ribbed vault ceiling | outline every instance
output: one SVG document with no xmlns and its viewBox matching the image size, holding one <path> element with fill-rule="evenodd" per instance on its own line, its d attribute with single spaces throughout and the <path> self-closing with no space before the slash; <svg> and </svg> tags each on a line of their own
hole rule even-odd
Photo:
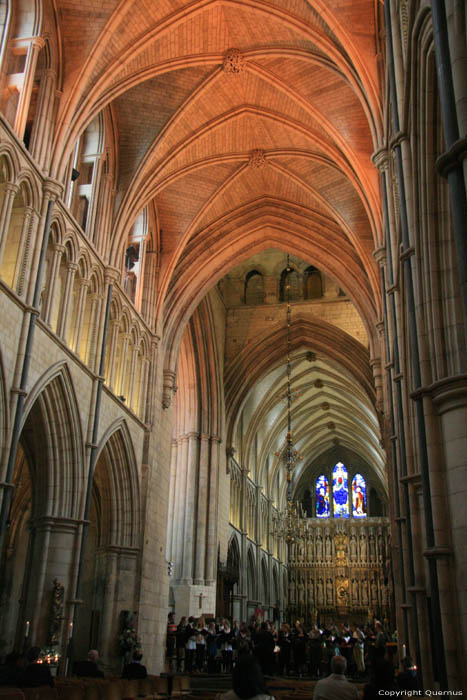
<svg viewBox="0 0 467 700">
<path fill-rule="evenodd" d="M 114 0 L 96 8 L 94 3 L 77 0 L 56 0 L 58 20 L 63 36 L 64 76 L 54 159 L 57 176 L 61 175 L 81 130 L 106 106 L 110 107 L 115 130 L 117 206 L 108 259 L 119 266 L 130 226 L 143 207 L 152 201 L 157 213 L 161 267 L 158 323 L 176 327 L 187 321 L 186 306 L 193 300 L 195 306 L 208 288 L 232 267 L 234 255 L 247 257 L 251 241 L 242 241 L 239 233 L 253 221 L 256 241 L 282 236 L 282 223 L 267 216 L 272 207 L 285 213 L 291 208 L 305 222 L 303 235 L 321 269 L 332 269 L 332 255 L 322 243 L 323 235 L 332 250 L 341 250 L 342 264 L 351 261 L 353 290 L 346 286 L 358 304 L 367 324 L 374 324 L 379 312 L 378 273 L 372 253 L 379 244 L 381 214 L 376 171 L 371 162 L 371 153 L 378 147 L 382 116 L 378 85 L 378 3 L 374 0 L 174 0 Z M 205 252 L 224 229 L 232 233 L 229 246 L 234 254 L 207 259 L 207 280 L 197 278 L 200 246 Z M 296 231 L 288 246 L 299 255 L 304 247 Z"/>
</svg>

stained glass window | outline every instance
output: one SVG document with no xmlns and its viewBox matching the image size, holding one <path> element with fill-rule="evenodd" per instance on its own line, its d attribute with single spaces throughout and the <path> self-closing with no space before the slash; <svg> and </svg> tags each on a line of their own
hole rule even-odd
<svg viewBox="0 0 467 700">
<path fill-rule="evenodd" d="M 347 470 L 345 466 L 342 462 L 338 462 L 334 467 L 333 472 L 333 495 L 334 517 L 340 517 L 349 518 L 349 506 L 348 479 Z"/>
<path fill-rule="evenodd" d="M 365 480 L 361 474 L 356 473 L 352 481 L 352 493 L 353 515 L 355 517 L 367 517 L 367 503 L 366 484 Z"/>
<path fill-rule="evenodd" d="M 328 480 L 325 475 L 320 475 L 316 481 L 316 517 L 322 518 L 329 517 L 330 513 L 329 488 Z"/>
</svg>

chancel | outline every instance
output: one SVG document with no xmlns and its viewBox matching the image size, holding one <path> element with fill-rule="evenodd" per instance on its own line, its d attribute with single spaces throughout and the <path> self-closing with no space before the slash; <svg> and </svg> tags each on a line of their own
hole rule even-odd
<svg viewBox="0 0 467 700">
<path fill-rule="evenodd" d="M 0 0 L 0 657 L 36 646 L 60 676 L 95 649 L 106 674 L 118 673 L 133 651 L 141 648 L 149 675 L 166 670 L 167 616 L 194 617 L 202 638 L 217 617 L 228 670 L 232 661 L 230 629 L 234 620 L 297 624 L 297 637 L 317 626 L 354 625 L 390 638 L 396 665 L 412 658 L 426 689 L 466 689 L 467 616 L 466 535 L 467 384 L 466 9 L 462 0 L 168 0 L 164 1 Z"/>
</svg>

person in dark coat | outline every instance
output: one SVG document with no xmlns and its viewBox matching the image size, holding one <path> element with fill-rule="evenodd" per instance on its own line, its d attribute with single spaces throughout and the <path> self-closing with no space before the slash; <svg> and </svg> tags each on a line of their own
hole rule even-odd
<svg viewBox="0 0 467 700">
<path fill-rule="evenodd" d="M 20 687 L 30 687 L 47 686 L 54 687 L 54 680 L 51 674 L 50 669 L 48 664 L 38 663 L 41 650 L 40 647 L 31 647 L 26 656 L 27 664 L 20 676 L 19 683 Z"/>
<path fill-rule="evenodd" d="M 275 645 L 274 638 L 268 627 L 268 623 L 264 622 L 261 625 L 260 631 L 256 634 L 254 642 L 255 646 L 254 651 L 264 675 L 270 675 L 273 673 L 274 665 L 274 649 Z"/>
<path fill-rule="evenodd" d="M 19 666 L 20 655 L 16 652 L 12 651 L 6 656 L 4 664 L 0 666 L 0 686 L 16 686 L 19 684 L 20 676 L 22 670 Z"/>
<path fill-rule="evenodd" d="M 122 678 L 130 680 L 134 680 L 143 679 L 147 677 L 147 670 L 145 666 L 141 662 L 143 656 L 141 652 L 135 651 L 133 654 L 133 661 L 129 663 L 124 666 L 122 674 Z"/>
<path fill-rule="evenodd" d="M 292 638 L 290 628 L 290 626 L 286 623 L 282 623 L 278 639 L 278 645 L 280 649 L 279 656 L 279 671 L 280 675 L 290 674 L 291 666 Z"/>
<path fill-rule="evenodd" d="M 75 675 L 81 677 L 104 678 L 104 674 L 98 667 L 98 663 L 99 655 L 97 650 L 89 650 L 87 660 L 79 661 L 75 663 L 73 671 Z"/>
</svg>

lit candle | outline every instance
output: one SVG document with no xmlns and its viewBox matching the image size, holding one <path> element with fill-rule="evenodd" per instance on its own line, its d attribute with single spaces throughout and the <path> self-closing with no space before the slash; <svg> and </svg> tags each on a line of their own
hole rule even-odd
<svg viewBox="0 0 467 700">
<path fill-rule="evenodd" d="M 69 639 L 71 639 L 73 634 L 73 622 L 70 622 L 69 627 Z"/>
<path fill-rule="evenodd" d="M 406 657 L 406 646 L 404 643 L 402 646 L 402 659 L 405 659 Z"/>
<path fill-rule="evenodd" d="M 27 638 L 29 634 L 30 621 L 26 621 L 25 636 L 25 638 Z"/>
</svg>

